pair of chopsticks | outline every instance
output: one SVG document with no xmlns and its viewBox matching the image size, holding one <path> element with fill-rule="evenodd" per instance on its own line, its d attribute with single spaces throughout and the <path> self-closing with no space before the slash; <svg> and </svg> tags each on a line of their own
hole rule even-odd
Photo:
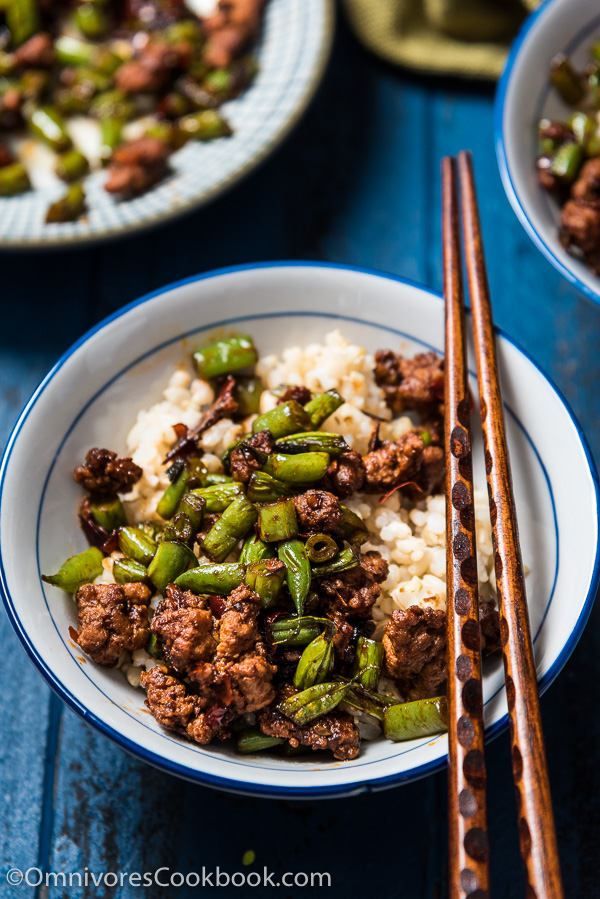
<svg viewBox="0 0 600 899">
<path fill-rule="evenodd" d="M 453 899 L 486 899 L 490 890 L 479 615 L 467 359 L 456 172 L 458 176 L 467 277 L 471 303 L 497 588 L 500 610 L 500 629 L 509 715 L 513 777 L 516 789 L 520 851 L 527 871 L 527 899 L 559 899 L 563 894 L 542 729 L 535 668 L 497 364 L 492 315 L 471 157 L 466 151 L 442 160 L 442 229 L 446 319 L 445 402 L 448 645 L 449 756 L 449 896 Z"/>
</svg>

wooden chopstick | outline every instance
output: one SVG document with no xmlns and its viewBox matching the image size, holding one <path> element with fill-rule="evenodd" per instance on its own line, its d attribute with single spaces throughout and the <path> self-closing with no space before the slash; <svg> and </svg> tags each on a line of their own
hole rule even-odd
<svg viewBox="0 0 600 899">
<path fill-rule="evenodd" d="M 475 893 L 482 898 L 489 895 L 489 852 L 487 832 L 486 787 L 478 587 L 472 472 L 469 395 L 465 340 L 464 303 L 454 159 L 447 157 L 442 160 L 442 222 L 445 311 L 445 362 L 446 530 L 447 632 L 449 735 L 448 795 L 449 801 L 449 896 L 453 899 L 463 899 Z"/>
<path fill-rule="evenodd" d="M 559 899 L 563 893 L 542 728 L 524 577 L 498 373 L 492 314 L 471 157 L 470 153 L 463 151 L 457 155 L 467 274 L 471 302 L 480 399 L 480 408 L 491 519 L 497 589 L 500 609 L 500 633 L 504 663 L 510 727 L 513 774 L 517 799 L 519 842 L 528 880 L 527 899 Z"/>
</svg>

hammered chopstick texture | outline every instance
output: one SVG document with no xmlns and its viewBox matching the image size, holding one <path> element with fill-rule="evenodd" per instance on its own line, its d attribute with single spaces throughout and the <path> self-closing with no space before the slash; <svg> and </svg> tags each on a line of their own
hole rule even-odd
<svg viewBox="0 0 600 899">
<path fill-rule="evenodd" d="M 442 217 L 445 317 L 445 371 L 446 521 L 447 641 L 448 664 L 449 736 L 448 795 L 449 805 L 449 896 L 453 899 L 465 899 L 471 895 L 483 899 L 489 895 L 489 853 L 487 829 L 485 760 L 476 542 L 472 471 L 470 416 L 458 215 L 454 160 L 446 156 L 442 161 Z"/>
<path fill-rule="evenodd" d="M 500 633 L 504 663 L 510 728 L 513 775 L 516 790 L 520 849 L 527 873 L 527 899 L 560 899 L 563 895 L 543 736 L 523 570 L 498 374 L 492 315 L 472 166 L 470 154 L 464 151 L 458 157 L 461 208 L 467 272 L 472 311 L 480 397 L 480 408 L 491 519 L 497 589 L 500 609 Z"/>
</svg>

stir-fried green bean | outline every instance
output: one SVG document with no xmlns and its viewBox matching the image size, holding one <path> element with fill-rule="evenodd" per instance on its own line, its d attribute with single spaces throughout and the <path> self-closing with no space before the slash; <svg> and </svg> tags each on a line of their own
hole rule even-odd
<svg viewBox="0 0 600 899">
<path fill-rule="evenodd" d="M 306 485 L 317 483 L 323 478 L 329 465 L 330 458 L 327 453 L 319 452 L 310 452 L 291 455 L 286 455 L 279 453 L 269 455 L 264 471 L 279 480 L 293 484 Z"/>
<path fill-rule="evenodd" d="M 226 484 L 230 484 L 233 482 L 233 478 L 231 476 L 220 473 L 213 472 L 209 472 L 206 476 L 205 482 L 206 486 Z"/>
<path fill-rule="evenodd" d="M 340 434 L 317 431 L 292 435 L 276 440 L 276 451 L 288 455 L 300 453 L 320 452 L 327 453 L 334 458 L 344 453 L 351 452 L 351 448 Z"/>
<path fill-rule="evenodd" d="M 55 168 L 55 172 L 60 179 L 68 183 L 78 180 L 88 172 L 89 168 L 88 160 L 81 152 L 75 149 L 71 149 L 60 155 L 57 159 Z"/>
<path fill-rule="evenodd" d="M 97 2 L 85 2 L 78 5 L 73 14 L 74 22 L 81 32 L 88 38 L 95 40 L 101 39 L 106 33 L 108 29 L 108 23 L 106 12 L 101 4 Z"/>
<path fill-rule="evenodd" d="M 448 724 L 447 703 L 446 697 L 434 697 L 390 706 L 385 710 L 383 718 L 384 733 L 387 739 L 394 741 L 401 741 L 434 735 L 445 732 Z"/>
<path fill-rule="evenodd" d="M 115 148 L 121 144 L 123 140 L 123 134 L 124 120 L 116 118 L 102 118 L 100 124 L 101 137 L 100 156 L 103 163 L 107 163 L 111 159 Z"/>
<path fill-rule="evenodd" d="M 148 583 L 148 571 L 147 567 L 130 559 L 115 559 L 113 566 L 113 576 L 117 584 L 122 584 L 139 582 Z"/>
<path fill-rule="evenodd" d="M 298 663 L 293 680 L 294 685 L 301 690 L 305 690 L 326 680 L 333 666 L 334 658 L 333 642 L 331 634 L 322 633 L 306 646 Z"/>
<path fill-rule="evenodd" d="M 304 408 L 311 420 L 312 429 L 318 429 L 324 422 L 328 418 L 344 403 L 343 397 L 335 390 L 329 390 L 322 394 L 318 395 L 305 404 Z"/>
<path fill-rule="evenodd" d="M 310 562 L 314 564 L 321 564 L 327 562 L 339 553 L 339 548 L 335 540 L 329 534 L 314 534 L 307 539 L 306 544 L 306 549 Z"/>
<path fill-rule="evenodd" d="M 295 537 L 298 533 L 298 524 L 295 506 L 293 500 L 285 498 L 277 501 L 259 506 L 258 523 L 260 538 L 266 543 L 283 541 Z"/>
<path fill-rule="evenodd" d="M 82 553 L 69 557 L 63 564 L 55 575 L 42 575 L 43 581 L 72 594 L 76 593 L 80 586 L 94 581 L 103 571 L 102 563 L 103 555 L 97 547 L 90 547 Z"/>
<path fill-rule="evenodd" d="M 202 543 L 202 548 L 205 554 L 214 562 L 223 562 L 234 548 L 241 538 L 245 537 L 249 530 L 256 521 L 258 516 L 256 507 L 242 494 L 236 498 L 227 508 L 205 537 Z"/>
<path fill-rule="evenodd" d="M 167 520 L 173 517 L 176 512 L 183 497 L 186 492 L 188 482 L 190 478 L 190 473 L 189 469 L 184 467 L 175 481 L 170 483 L 159 500 L 157 506 L 157 513 L 163 518 Z"/>
<path fill-rule="evenodd" d="M 31 186 L 28 174 L 24 164 L 17 162 L 4 167 L 0 168 L 0 196 L 13 196 L 27 191 Z"/>
<path fill-rule="evenodd" d="M 279 711 L 299 725 L 307 724 L 322 715 L 333 710 L 345 697 L 349 690 L 349 684 L 333 682 L 325 682 L 308 688 L 279 703 L 278 707 Z"/>
<path fill-rule="evenodd" d="M 238 563 L 224 563 L 216 565 L 202 565 L 188 570 L 175 579 L 175 584 L 185 590 L 189 590 L 197 595 L 206 594 L 227 595 L 244 582 L 245 572 L 245 566 Z"/>
<path fill-rule="evenodd" d="M 353 673 L 357 683 L 363 687 L 370 690 L 376 691 L 378 686 L 385 657 L 385 651 L 382 643 L 360 636 L 357 641 Z"/>
<path fill-rule="evenodd" d="M 252 429 L 254 434 L 258 433 L 263 430 L 269 430 L 275 439 L 281 438 L 304 430 L 308 431 L 311 426 L 311 419 L 302 406 L 293 399 L 281 404 L 257 417 L 253 422 Z"/>
<path fill-rule="evenodd" d="M 304 543 L 296 538 L 280 544 L 278 548 L 278 558 L 286 565 L 287 573 L 287 585 L 298 615 L 302 616 L 305 601 L 310 589 L 311 579 L 311 568 Z"/>
<path fill-rule="evenodd" d="M 216 513 L 223 512 L 235 499 L 243 494 L 243 488 L 241 484 L 236 482 L 220 484 L 199 488 L 195 488 L 191 492 L 198 496 L 202 497 L 206 503 L 206 513 Z"/>
<path fill-rule="evenodd" d="M 40 29 L 40 20 L 39 3 L 35 0 L 11 0 L 11 2 L 2 4 L 5 11 L 6 21 L 12 42 L 15 47 L 19 46 Z"/>
<path fill-rule="evenodd" d="M 255 503 L 264 503 L 275 502 L 282 497 L 290 496 L 295 493 L 294 489 L 288 484 L 273 477 L 269 474 L 263 471 L 255 471 L 251 476 L 247 488 L 247 494 L 249 499 Z"/>
<path fill-rule="evenodd" d="M 346 507 L 342 505 L 342 517 L 339 528 L 345 539 L 354 546 L 360 546 L 368 541 L 368 528 L 362 518 Z"/>
<path fill-rule="evenodd" d="M 284 585 L 286 581 L 286 566 L 277 559 L 264 559 L 249 563 L 246 568 L 245 582 L 260 598 L 262 608 L 270 608 L 277 605 Z"/>
<path fill-rule="evenodd" d="M 85 209 L 86 197 L 82 184 L 76 183 L 70 185 L 64 195 L 58 200 L 50 205 L 47 211 L 45 221 L 48 223 L 58 223 L 76 221 L 83 213 Z"/>
<path fill-rule="evenodd" d="M 250 754 L 272 748 L 286 742 L 283 738 L 270 736 L 263 734 L 260 728 L 254 726 L 245 729 L 239 732 L 237 738 L 237 745 L 238 751 L 244 754 Z"/>
<path fill-rule="evenodd" d="M 190 562 L 190 550 L 184 543 L 163 541 L 159 545 L 157 551 L 148 568 L 148 577 L 160 594 L 164 594 L 167 586 L 175 581 L 186 569 Z"/>
<path fill-rule="evenodd" d="M 183 133 L 193 140 L 208 141 L 220 138 L 231 136 L 233 132 L 230 125 L 218 111 L 213 109 L 205 109 L 182 117 L 179 121 L 179 127 Z"/>
<path fill-rule="evenodd" d="M 345 698 L 345 702 L 361 711 L 365 712 L 383 722 L 385 710 L 394 705 L 399 704 L 399 700 L 387 695 L 366 689 L 359 684 L 351 682 L 347 678 L 335 677 L 334 679 L 349 684 L 350 688 L 348 693 Z"/>
<path fill-rule="evenodd" d="M 259 412 L 261 394 L 263 389 L 261 379 L 256 377 L 238 377 L 233 391 L 233 395 L 238 405 L 238 410 L 237 415 L 242 419 Z"/>
<path fill-rule="evenodd" d="M 182 513 L 188 516 L 193 535 L 197 534 L 201 527 L 204 517 L 206 502 L 203 498 L 191 492 L 184 494 L 178 508 L 178 513 Z"/>
<path fill-rule="evenodd" d="M 252 366 L 257 362 L 258 356 L 252 338 L 246 335 L 238 335 L 226 339 L 218 340 L 203 347 L 199 347 L 194 353 L 194 362 L 197 374 L 201 378 L 208 380 L 222 376 L 238 370 Z"/>
<path fill-rule="evenodd" d="M 550 78 L 554 86 L 566 102 L 571 105 L 576 104 L 583 96 L 584 90 L 581 77 L 576 73 L 568 58 L 561 53 L 552 60 L 550 68 Z"/>
<path fill-rule="evenodd" d="M 125 556 L 135 561 L 147 566 L 153 559 L 157 549 L 157 543 L 152 539 L 140 530 L 134 527 L 123 527 L 119 533 L 119 548 Z"/>
<path fill-rule="evenodd" d="M 582 147 L 577 143 L 573 141 L 566 141 L 558 148 L 556 152 L 551 158 L 549 169 L 553 175 L 565 184 L 570 184 L 575 180 L 581 164 L 582 158 Z"/>
<path fill-rule="evenodd" d="M 174 541 L 188 545 L 192 543 L 195 535 L 189 516 L 184 512 L 177 512 L 164 529 L 162 536 L 162 541 L 169 542 Z"/>
<path fill-rule="evenodd" d="M 30 130 L 35 136 L 39 138 L 51 148 L 57 152 L 62 152 L 68 150 L 71 146 L 71 140 L 66 129 L 64 121 L 62 117 L 57 110 L 50 106 L 41 106 L 33 111 L 29 119 L 28 124 Z"/>
<path fill-rule="evenodd" d="M 90 507 L 91 514 L 94 522 L 108 533 L 127 524 L 124 508 L 120 498 L 115 496 L 106 499 L 98 500 L 91 502 Z"/>
<path fill-rule="evenodd" d="M 360 558 L 360 553 L 354 546 L 339 553 L 337 557 L 326 563 L 319 565 L 313 565 L 311 570 L 312 576 L 316 578 L 335 574 L 355 567 L 359 564 Z"/>
<path fill-rule="evenodd" d="M 276 554 L 274 548 L 258 538 L 255 533 L 250 532 L 243 545 L 238 561 L 243 564 L 247 565 L 253 562 L 258 562 L 267 559 L 274 558 Z"/>
<path fill-rule="evenodd" d="M 284 617 L 276 619 L 271 625 L 271 635 L 274 644 L 283 644 L 290 647 L 305 646 L 313 640 L 325 629 L 331 629 L 333 626 L 331 620 L 312 616 L 302 616 L 300 617 Z"/>
</svg>

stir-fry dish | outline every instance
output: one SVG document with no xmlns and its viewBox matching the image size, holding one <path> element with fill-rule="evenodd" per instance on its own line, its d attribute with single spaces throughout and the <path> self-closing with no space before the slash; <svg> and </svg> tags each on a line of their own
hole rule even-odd
<svg viewBox="0 0 600 899">
<path fill-rule="evenodd" d="M 573 110 L 566 121 L 541 120 L 539 124 L 540 154 L 536 162 L 541 186 L 555 196 L 561 208 L 559 236 L 562 244 L 569 253 L 581 259 L 596 273 L 600 272 L 600 42 L 591 47 L 590 63 L 581 71 L 577 71 L 570 60 L 564 55 L 555 56 L 551 64 L 550 77 L 553 85 L 563 99 Z"/>
<path fill-rule="evenodd" d="M 69 628 L 72 640 L 99 665 L 121 667 L 131 684 L 145 689 L 147 707 L 160 725 L 202 745 L 233 738 L 242 754 L 269 749 L 292 755 L 309 750 L 329 750 L 337 760 L 355 759 L 362 738 L 404 740 L 445 731 L 446 650 L 443 411 L 443 361 L 432 351 L 407 358 L 391 350 L 378 351 L 374 358 L 333 331 L 322 344 L 284 349 L 282 356 L 259 356 L 252 338 L 238 333 L 198 348 L 194 354 L 195 378 L 183 367 L 173 374 L 160 402 L 140 412 L 127 440 L 131 456 L 121 457 L 109 449 L 92 447 L 73 475 L 84 491 L 78 516 L 90 546 L 43 580 L 74 595 L 78 626 Z M 490 527 L 484 496 L 476 499 L 483 649 L 491 653 L 499 647 L 498 616 L 494 602 Z"/>
<path fill-rule="evenodd" d="M 86 201 L 83 180 L 91 169 L 103 165 L 109 167 L 104 189 L 122 200 L 141 194 L 159 182 L 168 171 L 169 156 L 190 140 L 208 141 L 232 135 L 230 126 L 218 108 L 244 91 L 252 80 L 258 67 L 249 50 L 259 31 L 265 0 L 218 0 L 212 15 L 199 19 L 179 0 L 14 0 L 0 9 L 0 197 L 20 194 L 32 187 L 26 163 L 32 154 L 19 145 L 18 137 L 25 132 L 55 152 L 55 174 L 68 185 L 65 194 L 48 208 L 46 222 L 75 221 L 86 211 Z M 96 124 L 90 145 L 90 128 L 81 129 L 82 118 Z"/>
</svg>

